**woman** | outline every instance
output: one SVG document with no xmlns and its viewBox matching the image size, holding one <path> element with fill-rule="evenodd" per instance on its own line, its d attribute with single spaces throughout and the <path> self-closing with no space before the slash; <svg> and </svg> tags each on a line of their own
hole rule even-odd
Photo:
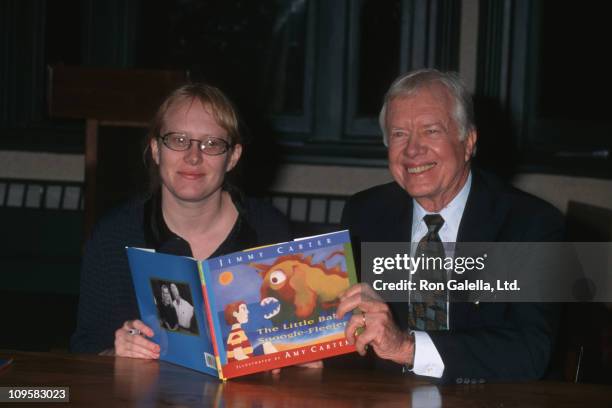
<svg viewBox="0 0 612 408">
<path fill-rule="evenodd" d="M 159 346 L 148 339 L 153 335 L 152 330 L 135 317 L 139 315 L 125 250 L 126 246 L 153 248 L 157 251 L 203 259 L 266 244 L 284 241 L 290 239 L 287 220 L 270 205 L 251 199 L 243 199 L 227 186 L 226 173 L 232 170 L 240 159 L 243 147 L 238 127 L 237 115 L 231 103 L 219 89 L 203 84 L 190 84 L 175 90 L 161 105 L 152 122 L 148 137 L 148 156 L 150 160 L 153 192 L 149 197 L 132 201 L 110 213 L 98 223 L 87 246 L 83 262 L 77 329 L 71 340 L 71 349 L 76 352 L 92 352 L 142 358 L 159 358 Z M 131 335 L 137 328 L 143 335 Z"/>
</svg>

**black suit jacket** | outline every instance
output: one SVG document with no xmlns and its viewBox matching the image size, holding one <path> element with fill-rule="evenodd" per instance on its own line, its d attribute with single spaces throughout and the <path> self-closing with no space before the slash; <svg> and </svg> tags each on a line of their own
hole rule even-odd
<svg viewBox="0 0 612 408">
<path fill-rule="evenodd" d="M 515 303 L 481 303 L 450 303 L 450 329 L 446 331 L 432 331 L 428 332 L 445 365 L 442 381 L 456 383 L 494 381 L 515 381 L 541 378 L 546 371 L 553 348 L 559 319 L 559 306 L 552 304 Z M 564 223 L 561 213 L 546 202 L 504 184 L 494 176 L 481 171 L 473 170 L 471 188 L 458 232 L 457 242 L 560 242 L 564 236 Z M 371 188 L 356 194 L 346 204 L 342 219 L 343 225 L 350 230 L 356 254 L 359 259 L 360 242 L 385 242 L 398 241 L 409 242 L 411 238 L 413 204 L 410 196 L 395 182 Z M 407 303 L 389 303 L 397 325 L 402 329 L 407 329 Z"/>
</svg>

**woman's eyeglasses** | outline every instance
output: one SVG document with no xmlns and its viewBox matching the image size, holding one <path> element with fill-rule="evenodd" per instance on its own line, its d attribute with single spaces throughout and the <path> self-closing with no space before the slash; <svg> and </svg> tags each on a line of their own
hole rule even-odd
<svg viewBox="0 0 612 408">
<path fill-rule="evenodd" d="M 190 149 L 192 142 L 196 142 L 199 149 L 202 153 L 209 155 L 220 155 L 228 151 L 232 145 L 224 139 L 210 136 L 203 140 L 189 138 L 187 134 L 181 133 L 171 132 L 160 137 L 164 145 L 170 149 L 176 151 L 186 151 Z"/>
</svg>

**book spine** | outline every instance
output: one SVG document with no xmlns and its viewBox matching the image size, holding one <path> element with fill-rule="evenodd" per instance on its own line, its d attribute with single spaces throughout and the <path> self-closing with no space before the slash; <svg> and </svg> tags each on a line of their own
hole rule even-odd
<svg viewBox="0 0 612 408">
<path fill-rule="evenodd" d="M 203 296 L 206 317 L 208 322 L 211 339 L 217 367 L 218 377 L 225 382 L 226 378 L 224 375 L 220 359 L 220 355 L 215 327 L 212 314 L 212 310 L 208 294 L 204 268 L 207 268 L 206 261 L 197 262 L 200 278 Z"/>
<path fill-rule="evenodd" d="M 352 248 L 351 241 L 344 243 L 345 257 L 347 269 L 348 278 L 351 286 L 358 282 L 354 260 L 354 256 Z"/>
</svg>

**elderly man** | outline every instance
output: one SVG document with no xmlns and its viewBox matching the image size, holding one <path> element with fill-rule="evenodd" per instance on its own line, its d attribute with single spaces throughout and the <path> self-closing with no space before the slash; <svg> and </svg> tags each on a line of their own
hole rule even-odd
<svg viewBox="0 0 612 408">
<path fill-rule="evenodd" d="M 172 283 L 170 287 L 173 299 L 173 304 L 176 310 L 179 325 L 183 328 L 187 330 L 191 330 L 192 325 L 192 321 L 194 314 L 194 309 L 192 305 L 181 297 L 179 290 L 175 283 Z"/>
<path fill-rule="evenodd" d="M 427 236 L 441 242 L 463 242 L 558 241 L 563 239 L 563 218 L 553 207 L 542 201 L 505 185 L 494 176 L 470 167 L 478 136 L 473 121 L 472 98 L 456 75 L 432 70 L 420 70 L 403 75 L 394 82 L 387 93 L 380 115 L 380 123 L 388 150 L 389 168 L 395 182 L 375 187 L 356 194 L 348 201 L 343 214 L 343 223 L 351 232 L 357 250 L 361 242 L 419 242 Z M 443 330 L 417 330 L 409 305 L 405 303 L 385 303 L 371 287 L 363 283 L 351 287 L 341 298 L 338 314 L 342 316 L 349 311 L 359 308 L 364 314 L 355 313 L 347 325 L 346 332 L 349 341 L 354 342 L 360 354 L 365 354 L 368 345 L 379 358 L 397 363 L 397 368 L 455 383 L 536 379 L 542 377 L 548 365 L 558 323 L 558 311 L 555 305 L 516 303 L 446 303 L 447 325 Z M 354 335 L 358 327 L 364 327 L 362 334 Z"/>
</svg>

